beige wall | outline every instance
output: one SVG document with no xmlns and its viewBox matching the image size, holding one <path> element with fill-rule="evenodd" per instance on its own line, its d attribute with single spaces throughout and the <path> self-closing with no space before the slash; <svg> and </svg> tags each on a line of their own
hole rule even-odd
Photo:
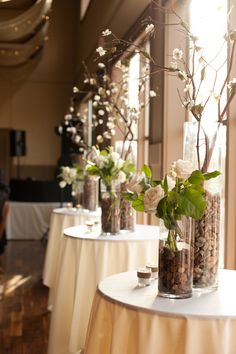
<svg viewBox="0 0 236 354">
<path fill-rule="evenodd" d="M 50 14 L 49 38 L 40 54 L 24 66 L 17 68 L 0 68 L 0 128 L 4 128 L 21 129 L 26 130 L 27 156 L 21 158 L 22 165 L 27 166 L 27 172 L 30 166 L 34 166 L 34 172 L 36 166 L 55 166 L 60 154 L 60 139 L 54 132 L 54 128 L 62 119 L 65 113 L 69 103 L 69 97 L 71 93 L 75 74 L 76 58 L 76 49 L 78 4 L 78 0 L 63 1 L 65 0 L 54 0 L 52 11 Z"/>
</svg>

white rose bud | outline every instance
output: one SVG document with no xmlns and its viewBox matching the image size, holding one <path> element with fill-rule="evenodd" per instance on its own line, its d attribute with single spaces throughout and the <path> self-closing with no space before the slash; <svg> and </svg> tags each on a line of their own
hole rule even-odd
<svg viewBox="0 0 236 354">
<path fill-rule="evenodd" d="M 160 186 L 159 184 L 158 186 L 149 188 L 145 193 L 144 196 L 144 207 L 145 211 L 151 211 L 156 209 L 159 202 L 164 195 L 163 190 Z"/>
<path fill-rule="evenodd" d="M 179 159 L 178 161 L 177 159 L 175 166 L 176 174 L 178 178 L 185 179 L 189 178 L 194 169 L 191 162 L 190 161 L 184 160 Z"/>
</svg>

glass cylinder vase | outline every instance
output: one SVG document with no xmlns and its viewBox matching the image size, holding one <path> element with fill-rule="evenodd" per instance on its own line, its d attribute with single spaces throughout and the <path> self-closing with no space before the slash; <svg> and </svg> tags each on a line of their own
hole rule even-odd
<svg viewBox="0 0 236 354">
<path fill-rule="evenodd" d="M 218 276 L 220 248 L 220 216 L 221 200 L 220 195 L 217 191 L 217 188 L 209 189 L 209 183 L 218 182 L 213 180 L 208 182 L 208 186 L 205 185 L 206 192 L 205 197 L 207 204 L 206 209 L 201 219 L 193 221 L 194 249 L 194 258 L 193 281 L 193 285 L 196 290 L 200 290 L 206 292 L 216 289 L 218 286 Z"/>
<path fill-rule="evenodd" d="M 162 297 L 177 299 L 192 297 L 193 273 L 193 245 L 191 229 L 191 219 L 184 217 L 178 221 L 178 225 L 175 229 L 167 230 L 162 224 L 160 227 L 159 254 L 159 265 L 158 288 L 158 295 Z"/>
<path fill-rule="evenodd" d="M 85 175 L 84 182 L 83 204 L 83 206 L 84 209 L 88 209 L 90 211 L 95 211 L 98 209 L 98 205 L 99 185 L 99 179 L 97 176 L 93 176 Z"/>
<path fill-rule="evenodd" d="M 101 221 L 102 235 L 117 235 L 120 231 L 120 183 L 117 182 L 113 182 L 109 185 L 105 185 L 101 180 L 101 213 L 102 211 Z"/>
<path fill-rule="evenodd" d="M 193 221 L 193 225 L 192 230 L 194 238 L 194 257 L 193 280 L 193 286 L 196 291 L 207 292 L 214 290 L 218 287 L 218 274 L 219 266 L 223 264 L 224 214 L 224 175 L 222 174 L 216 178 L 211 179 L 205 182 L 203 186 L 206 191 L 205 196 L 207 204 L 206 210 L 200 220 Z M 225 161 L 226 131 L 225 126 L 216 122 L 200 124 L 199 135 L 199 143 L 197 139 L 198 133 L 198 124 L 195 122 L 185 122 L 184 133 L 184 159 L 189 160 L 193 163 L 196 169 L 200 167 L 198 161 L 203 172 L 210 172 L 215 170 L 224 171 Z M 199 144 L 198 155 L 196 148 Z"/>
<path fill-rule="evenodd" d="M 73 207 L 77 208 L 82 206 L 83 202 L 83 190 L 84 182 L 82 180 L 78 180 L 72 184 L 72 203 Z"/>
<path fill-rule="evenodd" d="M 132 207 L 132 202 L 122 198 L 122 194 L 121 193 L 120 210 L 120 229 L 122 230 L 133 231 L 135 230 L 136 220 L 136 212 Z M 125 184 L 121 184 L 121 192 L 126 191 L 125 186 Z"/>
</svg>

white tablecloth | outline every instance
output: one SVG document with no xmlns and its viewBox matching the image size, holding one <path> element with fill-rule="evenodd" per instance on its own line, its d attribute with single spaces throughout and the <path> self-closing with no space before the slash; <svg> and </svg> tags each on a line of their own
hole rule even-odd
<svg viewBox="0 0 236 354">
<path fill-rule="evenodd" d="M 221 270 L 219 280 L 219 290 L 206 294 L 194 293 L 192 298 L 181 300 L 169 300 L 157 296 L 157 281 L 153 281 L 151 286 L 143 288 L 137 287 L 137 277 L 135 272 L 128 272 L 115 275 L 105 279 L 100 283 L 94 299 L 87 336 L 84 354 L 172 354 L 236 354 L 236 303 L 235 299 L 236 289 L 236 271 Z"/>
<path fill-rule="evenodd" d="M 99 281 L 107 276 L 121 271 L 135 269 L 138 267 L 144 266 L 149 262 L 157 262 L 158 234 L 158 227 L 154 226 L 136 225 L 136 232 L 123 232 L 117 236 L 100 236 L 100 229 L 92 233 L 87 233 L 85 227 L 75 227 L 66 229 L 64 233 L 67 237 L 63 238 L 63 248 L 61 260 L 61 265 L 57 279 L 56 291 L 51 318 L 48 354 L 60 354 L 77 353 L 84 345 L 88 321 L 94 295 Z"/>
<path fill-rule="evenodd" d="M 54 286 L 56 281 L 56 277 L 58 272 L 58 267 L 60 264 L 61 259 L 62 243 L 63 233 L 64 229 L 71 226 L 80 225 L 84 225 L 86 221 L 100 221 L 101 213 L 100 209 L 96 210 L 98 211 L 90 212 L 87 210 L 82 209 L 66 208 L 59 208 L 52 211 L 50 222 L 50 226 L 44 264 L 43 277 L 43 283 L 50 288 L 50 291 L 48 305 L 51 310 L 53 304 L 54 292 Z"/>
<path fill-rule="evenodd" d="M 51 213 L 54 208 L 58 207 L 60 203 L 42 203 L 20 202 L 9 202 L 9 214 L 8 214 L 6 230 L 8 240 L 9 239 L 41 239 L 48 232 L 50 220 Z"/>
</svg>

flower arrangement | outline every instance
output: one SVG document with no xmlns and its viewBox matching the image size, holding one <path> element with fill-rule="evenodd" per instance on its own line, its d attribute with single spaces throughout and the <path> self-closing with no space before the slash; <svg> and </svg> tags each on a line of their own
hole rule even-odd
<svg viewBox="0 0 236 354">
<path fill-rule="evenodd" d="M 126 161 L 121 158 L 120 154 L 114 151 L 113 147 L 109 147 L 101 151 L 94 146 L 87 162 L 85 169 L 88 174 L 94 176 L 99 176 L 105 185 L 109 188 L 111 188 L 113 182 L 124 183 L 128 175 L 135 171 L 135 165 L 129 161 Z"/>
<path fill-rule="evenodd" d="M 173 163 L 170 171 L 162 181 L 153 181 L 151 169 L 146 165 L 143 166 L 142 171 L 132 175 L 127 181 L 126 186 L 127 192 L 123 193 L 124 197 L 132 202 L 132 207 L 138 211 L 150 212 L 154 213 L 158 218 L 163 220 L 164 224 L 168 231 L 168 237 L 166 242 L 166 246 L 173 250 L 177 250 L 176 241 L 177 236 L 181 237 L 180 229 L 178 223 L 182 216 L 190 217 L 197 220 L 201 218 L 206 207 L 206 202 L 204 197 L 205 191 L 202 186 L 203 182 L 212 178 L 217 177 L 220 173 L 216 171 L 208 173 L 203 173 L 198 170 L 194 170 L 192 165 L 189 161 L 179 160 Z"/>
<path fill-rule="evenodd" d="M 67 185 L 71 185 L 72 187 L 72 196 L 75 196 L 77 192 L 77 186 L 79 181 L 83 181 L 84 177 L 83 169 L 82 169 L 80 165 L 75 166 L 77 167 L 73 167 L 63 166 L 61 168 L 61 172 L 58 177 L 61 179 L 59 183 L 60 188 L 64 189 Z"/>
</svg>

